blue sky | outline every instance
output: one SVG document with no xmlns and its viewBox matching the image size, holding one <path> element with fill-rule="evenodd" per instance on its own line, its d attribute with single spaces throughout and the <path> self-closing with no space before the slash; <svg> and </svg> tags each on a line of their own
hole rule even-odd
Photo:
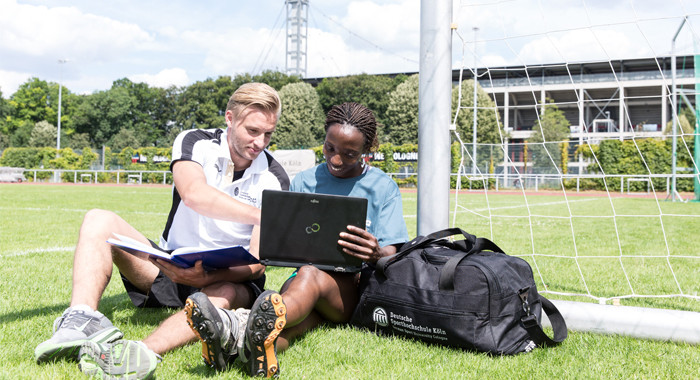
<svg viewBox="0 0 700 380">
<path fill-rule="evenodd" d="M 108 89 L 114 80 L 125 77 L 155 86 L 185 85 L 211 77 L 285 69 L 284 0 L 231 1 L 135 0 L 0 0 L 0 90 L 6 99 L 31 76 L 54 82 L 60 81 L 73 92 L 86 93 Z M 586 0 L 453 0 L 453 21 L 458 27 L 453 40 L 453 67 L 472 66 L 474 61 L 473 27 L 477 27 L 476 59 L 480 67 L 633 58 L 669 54 L 672 38 L 684 15 L 691 15 L 677 41 L 677 53 L 692 53 L 692 35 L 699 35 L 700 0 L 644 0 L 640 1 Z M 362 73 L 418 72 L 420 33 L 420 0 L 310 0 L 308 43 L 308 77 L 337 76 Z M 66 64 L 59 64 L 58 59 L 67 59 Z"/>
</svg>

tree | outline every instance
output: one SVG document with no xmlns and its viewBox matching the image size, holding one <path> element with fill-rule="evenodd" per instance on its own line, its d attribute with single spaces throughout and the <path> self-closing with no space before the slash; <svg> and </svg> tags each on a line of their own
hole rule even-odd
<svg viewBox="0 0 700 380">
<path fill-rule="evenodd" d="M 696 112 L 695 112 L 689 107 L 687 107 L 683 106 L 681 110 L 681 115 L 685 115 L 686 119 L 687 119 L 689 124 L 692 128 L 694 130 L 696 126 L 697 119 L 696 116 Z M 693 133 L 695 132 L 690 132 Z"/>
<path fill-rule="evenodd" d="M 495 103 L 479 84 L 477 87 L 477 143 L 482 144 L 500 144 L 504 136 L 502 128 L 499 133 L 499 119 Z M 463 141 L 471 143 L 473 140 L 473 123 L 474 111 L 473 113 L 474 99 L 473 95 L 474 87 L 474 80 L 464 80 L 461 84 L 461 103 L 459 99 L 459 87 L 454 87 L 452 91 L 452 113 L 458 112 L 456 122 L 456 127 Z"/>
<path fill-rule="evenodd" d="M 63 142 L 63 135 L 61 140 L 63 145 L 71 148 L 75 150 L 82 150 L 87 147 L 91 147 L 90 136 L 86 133 L 74 133 L 67 137 L 65 144 Z"/>
<path fill-rule="evenodd" d="M 389 137 L 389 142 L 395 145 L 400 145 L 409 143 L 418 144 L 418 92 L 419 78 L 418 74 L 414 74 L 406 79 L 403 83 L 399 84 L 396 88 L 389 96 L 389 100 L 386 113 L 386 123 L 385 132 Z"/>
<path fill-rule="evenodd" d="M 494 102 L 481 86 L 477 84 L 477 110 L 476 114 L 477 128 L 476 140 L 477 144 L 477 165 L 482 172 L 492 172 L 494 164 L 501 161 L 503 157 L 503 150 L 499 147 L 506 135 L 501 127 Z M 463 143 L 472 146 L 474 135 L 474 80 L 464 80 L 461 84 L 461 101 L 459 97 L 460 87 L 453 87 L 452 92 L 452 112 L 457 114 L 456 123 L 456 129 Z M 468 149 L 471 155 L 473 150 Z M 497 146 L 484 144 L 497 144 Z"/>
<path fill-rule="evenodd" d="M 309 148 L 317 145 L 324 139 L 324 115 L 320 105 L 318 95 L 311 85 L 303 82 L 287 84 L 279 90 L 283 110 L 272 138 L 271 143 L 276 144 L 279 149 L 292 149 Z"/>
<path fill-rule="evenodd" d="M 35 124 L 32 130 L 31 135 L 29 142 L 29 146 L 36 147 L 46 147 L 55 146 L 57 138 L 57 127 L 51 124 L 46 121 L 41 121 Z"/>
<path fill-rule="evenodd" d="M 11 143 L 11 140 L 9 136 L 1 132 L 0 133 L 0 151 L 1 153 L 4 149 L 9 147 Z"/>
<path fill-rule="evenodd" d="M 121 151 L 125 148 L 129 147 L 134 148 L 140 148 L 141 144 L 134 131 L 129 129 L 121 129 L 118 133 L 111 137 L 107 145 L 115 151 Z"/>
<path fill-rule="evenodd" d="M 3 98 L 1 88 L 0 90 L 0 134 L 6 135 L 4 136 L 8 138 L 8 144 L 9 142 L 9 138 L 6 134 L 8 133 L 7 124 L 7 120 L 12 114 L 13 109 L 9 101 Z M 2 149 L 1 145 L 0 149 Z"/>
<path fill-rule="evenodd" d="M 156 145 L 160 139 L 167 135 L 167 130 L 172 114 L 172 110 L 174 102 L 171 96 L 173 92 L 165 89 L 154 87 L 153 88 L 144 83 L 133 83 L 128 78 L 123 78 L 113 82 L 112 89 L 121 88 L 125 89 L 131 98 L 133 106 L 128 113 L 135 136 L 138 136 L 140 143 L 145 146 L 149 146 Z"/>
<path fill-rule="evenodd" d="M 0 152 L 11 145 L 11 139 L 9 134 L 9 130 L 7 126 L 7 119 L 11 116 L 12 108 L 9 102 L 3 98 L 1 88 L 0 91 Z"/>
<path fill-rule="evenodd" d="M 189 129 L 198 128 L 208 129 L 211 128 L 220 128 L 224 127 L 224 116 L 227 104 L 231 95 L 241 83 L 237 85 L 241 78 L 233 82 L 229 76 L 222 76 L 215 80 L 210 78 L 203 81 L 196 82 L 185 89 L 180 95 L 176 103 L 175 122 L 176 126 L 180 131 Z"/>
<path fill-rule="evenodd" d="M 547 99 L 543 112 L 537 122 L 533 127 L 533 134 L 530 139 L 531 147 L 530 146 L 533 167 L 542 173 L 551 173 L 560 172 L 562 168 L 562 143 L 568 141 L 568 136 L 570 132 L 570 124 L 563 113 L 551 99 Z"/>
<path fill-rule="evenodd" d="M 97 92 L 86 97 L 76 110 L 73 118 L 76 133 L 89 133 L 94 146 L 101 146 L 122 129 L 132 129 L 133 125 L 133 119 L 131 116 L 131 111 L 134 106 L 134 101 L 129 94 L 128 90 L 122 87 L 115 87 L 109 90 Z"/>
<path fill-rule="evenodd" d="M 35 124 L 28 120 L 24 120 L 17 123 L 19 124 L 14 130 L 10 132 L 10 146 L 15 147 L 25 147 L 29 146 L 29 142 L 31 138 L 31 133 L 34 128 Z"/>
<path fill-rule="evenodd" d="M 301 77 L 294 75 L 288 75 L 279 71 L 265 70 L 260 74 L 253 76 L 252 81 L 264 83 L 269 85 L 278 91 L 287 84 L 301 82 Z"/>
<path fill-rule="evenodd" d="M 677 124 L 677 128 L 676 133 L 678 137 L 682 137 L 686 140 L 692 140 L 695 132 L 695 116 L 691 110 L 687 107 L 684 107 L 678 117 Z M 673 119 L 666 124 L 663 130 L 663 135 L 667 137 L 672 137 L 673 133 Z"/>
<path fill-rule="evenodd" d="M 17 91 L 10 97 L 10 102 L 15 110 L 12 118 L 19 123 L 23 121 L 29 121 L 33 124 L 43 120 L 56 121 L 56 111 L 51 108 L 49 89 L 49 85 L 46 81 L 33 77 L 26 82 L 20 85 Z"/>
</svg>

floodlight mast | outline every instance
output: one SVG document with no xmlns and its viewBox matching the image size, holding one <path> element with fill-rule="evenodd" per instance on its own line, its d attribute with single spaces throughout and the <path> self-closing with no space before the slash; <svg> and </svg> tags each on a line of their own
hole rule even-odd
<svg viewBox="0 0 700 380">
<path fill-rule="evenodd" d="M 307 50 L 308 20 L 309 0 L 285 0 L 286 14 L 287 12 L 286 25 L 287 30 L 286 41 L 286 73 L 289 75 L 297 75 L 303 78 L 307 76 Z"/>
<path fill-rule="evenodd" d="M 58 107 L 57 118 L 58 116 L 57 123 L 57 135 L 56 154 L 56 158 L 60 157 L 59 156 L 60 145 L 61 127 L 61 119 L 62 97 L 62 65 L 66 63 L 68 59 L 62 58 L 64 59 L 58 59 L 60 75 L 59 76 L 59 86 Z M 59 182 L 60 177 L 57 170 L 55 173 L 55 177 L 54 181 Z"/>
<path fill-rule="evenodd" d="M 671 104 L 673 113 L 672 118 L 672 170 L 671 193 L 671 197 L 672 201 L 681 200 L 676 188 L 677 142 L 678 116 L 676 80 L 676 59 L 675 46 L 676 40 L 680 32 L 687 20 L 687 16 L 684 17 L 672 40 L 671 51 L 672 85 L 672 99 Z"/>
</svg>

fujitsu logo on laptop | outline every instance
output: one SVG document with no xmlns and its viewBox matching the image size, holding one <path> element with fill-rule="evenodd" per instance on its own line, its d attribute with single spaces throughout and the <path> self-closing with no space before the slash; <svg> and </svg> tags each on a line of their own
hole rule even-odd
<svg viewBox="0 0 700 380">
<path fill-rule="evenodd" d="M 314 223 L 310 226 L 307 226 L 305 229 L 306 233 L 309 234 L 317 232 L 320 230 L 320 226 L 318 223 Z"/>
<path fill-rule="evenodd" d="M 317 199 L 311 199 L 310 202 L 311 203 L 317 204 L 321 202 Z"/>
</svg>

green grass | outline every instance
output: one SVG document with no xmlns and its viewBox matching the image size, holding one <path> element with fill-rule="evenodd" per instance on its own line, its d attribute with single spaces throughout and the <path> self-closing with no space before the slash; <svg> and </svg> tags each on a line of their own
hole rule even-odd
<svg viewBox="0 0 700 380">
<path fill-rule="evenodd" d="M 478 193 L 460 194 L 457 224 L 468 232 L 491 238 L 508 253 L 521 255 L 535 264 L 538 288 L 559 292 L 586 293 L 573 259 L 577 255 L 586 283 L 594 296 L 605 297 L 631 293 L 616 267 L 623 262 L 637 294 L 679 293 L 667 268 L 671 265 L 684 293 L 697 295 L 700 286 L 698 261 L 700 205 L 627 198 L 610 200 L 598 197 L 570 197 L 570 212 L 560 195 L 528 196 L 529 213 L 522 196 L 490 193 L 488 199 Z M 72 253 L 83 214 L 92 207 L 114 210 L 153 240 L 159 236 L 169 209 L 171 189 L 166 187 L 0 184 L 0 298 L 0 379 L 70 379 L 83 377 L 74 362 L 64 361 L 42 365 L 34 364 L 33 351 L 37 344 L 50 337 L 53 320 L 68 306 L 71 283 Z M 520 379 L 543 378 L 663 378 L 696 379 L 700 370 L 700 349 L 693 345 L 575 332 L 559 347 L 511 357 L 497 357 L 434 346 L 398 338 L 382 338 L 367 332 L 342 326 L 322 328 L 309 333 L 280 355 L 283 378 L 507 378 Z M 143 339 L 168 315 L 177 310 L 143 310 L 132 307 L 117 276 L 113 276 L 99 309 L 131 339 Z M 199 343 L 167 353 L 156 374 L 161 379 L 241 378 L 245 375 L 237 368 L 222 374 L 213 372 L 201 362 Z M 621 300 L 625 304 L 700 311 L 700 302 L 691 298 L 635 298 Z M 416 232 L 416 193 L 405 192 L 404 207 L 410 236 Z M 668 258 L 603 258 L 586 256 L 634 255 L 653 256 L 667 248 L 658 242 L 661 222 L 666 232 L 670 253 Z M 292 270 L 283 268 L 268 268 L 268 288 L 278 288 Z M 616 224 L 621 233 L 620 245 L 608 229 Z M 618 216 L 614 219 L 590 219 L 583 215 Z M 571 240 L 571 224 L 577 235 L 575 245 Z M 548 298 L 573 299 L 548 293 Z M 666 214 L 684 215 L 659 217 L 659 208 Z M 657 217 L 619 216 L 649 214 Z M 572 297 L 591 302 L 590 297 Z"/>
</svg>

